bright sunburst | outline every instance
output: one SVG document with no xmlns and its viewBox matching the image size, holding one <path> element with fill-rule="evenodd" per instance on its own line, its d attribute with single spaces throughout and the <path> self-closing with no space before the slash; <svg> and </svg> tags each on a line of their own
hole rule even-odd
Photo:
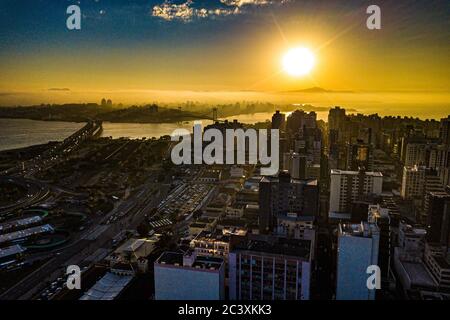
<svg viewBox="0 0 450 320">
<path fill-rule="evenodd" d="M 307 48 L 293 48 L 288 51 L 284 56 L 282 62 L 284 71 L 288 73 L 289 75 L 298 77 L 306 75 L 310 73 L 313 68 L 315 64 L 315 58 L 313 53 Z"/>
</svg>

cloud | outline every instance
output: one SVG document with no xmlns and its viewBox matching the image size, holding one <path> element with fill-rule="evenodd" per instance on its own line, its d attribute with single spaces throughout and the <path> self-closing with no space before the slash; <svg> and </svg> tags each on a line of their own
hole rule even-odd
<svg viewBox="0 0 450 320">
<path fill-rule="evenodd" d="M 244 13 L 243 7 L 248 6 L 262 6 L 274 4 L 283 4 L 291 0 L 219 0 L 209 8 L 201 7 L 195 7 L 194 0 L 186 0 L 185 2 L 177 4 L 169 0 L 164 0 L 163 4 L 155 5 L 152 10 L 152 15 L 167 21 L 177 20 L 187 22 L 191 21 L 195 18 L 205 18 L 217 16 L 223 16 L 236 15 Z"/>
<path fill-rule="evenodd" d="M 62 91 L 66 92 L 71 90 L 68 88 L 49 88 L 48 91 Z"/>
<path fill-rule="evenodd" d="M 194 9 L 191 6 L 193 2 L 189 0 L 184 3 L 180 4 L 174 4 L 166 1 L 160 5 L 153 6 L 153 16 L 159 17 L 163 19 L 168 21 L 176 19 L 187 21 L 191 19 L 194 13 Z"/>
<path fill-rule="evenodd" d="M 248 5 L 265 5 L 270 4 L 277 1 L 265 0 L 220 0 L 220 2 L 228 6 L 243 7 L 241 6 Z"/>
<path fill-rule="evenodd" d="M 188 0 L 184 3 L 178 4 L 171 3 L 170 1 L 166 0 L 163 4 L 157 5 L 153 7 L 152 15 L 163 19 L 169 21 L 175 20 L 179 20 L 187 22 L 192 20 L 194 18 L 206 18 L 212 16 L 225 16 L 232 15 L 241 13 L 239 7 L 221 8 L 215 8 L 209 9 L 201 7 L 202 8 L 194 8 L 193 6 L 194 2 L 192 0 Z"/>
</svg>

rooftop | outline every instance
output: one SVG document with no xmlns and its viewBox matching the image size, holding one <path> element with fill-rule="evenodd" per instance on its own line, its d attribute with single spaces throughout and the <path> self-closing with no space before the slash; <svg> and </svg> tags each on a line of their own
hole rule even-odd
<svg viewBox="0 0 450 320">
<path fill-rule="evenodd" d="M 215 179 L 219 180 L 221 176 L 221 171 L 219 170 L 208 170 L 204 172 L 203 173 L 201 176 L 203 178 L 211 179 Z"/>
<path fill-rule="evenodd" d="M 311 240 L 305 240 L 281 238 L 273 236 L 257 235 L 249 235 L 246 237 L 235 238 L 237 241 L 233 243 L 232 251 L 247 251 L 263 253 L 264 254 L 281 255 L 304 258 L 309 260 L 310 254 Z"/>
<path fill-rule="evenodd" d="M 429 195 L 435 198 L 439 198 L 446 199 L 446 198 L 450 199 L 450 194 L 446 192 L 441 192 L 437 191 L 435 192 L 429 192 Z"/>
<path fill-rule="evenodd" d="M 48 224 L 40 226 L 26 229 L 6 234 L 0 235 L 0 243 L 22 239 L 34 235 L 49 232 L 53 232 L 53 229 L 54 230 L 52 226 Z"/>
<path fill-rule="evenodd" d="M 120 275 L 113 273 L 109 272 L 102 278 L 90 289 L 79 299 L 82 300 L 114 300 L 131 281 L 133 278 L 133 276 L 127 275 Z"/>
<path fill-rule="evenodd" d="M 218 230 L 212 232 L 204 230 L 203 230 L 191 241 L 218 241 L 229 242 L 229 235 L 224 234 Z"/>
<path fill-rule="evenodd" d="M 33 216 L 31 217 L 25 218 L 8 222 L 0 224 L 0 232 L 3 232 L 13 228 L 18 228 L 26 226 L 31 224 L 40 223 L 42 220 L 41 216 Z"/>
<path fill-rule="evenodd" d="M 278 219 L 283 220 L 289 221 L 308 222 L 313 222 L 315 218 L 313 217 L 315 216 L 303 216 L 297 213 L 293 212 L 289 212 L 286 214 L 279 214 L 277 217 Z"/>
<path fill-rule="evenodd" d="M 377 225 L 373 223 L 362 222 L 359 224 L 340 224 L 339 227 L 339 235 L 342 236 L 348 236 L 363 237 L 368 238 L 372 237 L 372 235 L 379 232 Z"/>
<path fill-rule="evenodd" d="M 0 259 L 14 255 L 18 254 L 25 251 L 26 249 L 19 245 L 15 245 L 7 247 L 3 248 L 0 248 Z"/>
<path fill-rule="evenodd" d="M 153 237 L 149 239 L 140 239 L 132 238 L 128 240 L 117 249 L 116 252 L 126 252 L 133 253 L 140 250 L 144 245 L 148 247 L 145 248 L 152 248 L 157 241 L 159 240 L 158 237 L 153 236 L 155 237 Z"/>
<path fill-rule="evenodd" d="M 412 225 L 404 221 L 401 221 L 400 224 L 400 230 L 407 234 L 421 235 L 426 235 L 427 232 L 425 228 L 423 227 L 412 226 Z"/>
<path fill-rule="evenodd" d="M 302 180 L 298 179 L 290 178 L 290 183 L 297 184 L 301 184 L 311 186 L 317 186 L 318 182 L 316 179 L 312 179 Z M 261 181 L 261 183 L 278 182 L 280 181 L 280 178 L 271 176 L 265 176 Z"/>
<path fill-rule="evenodd" d="M 331 175 L 357 175 L 361 173 L 358 171 L 349 171 L 334 169 L 331 170 Z M 380 172 L 364 172 L 364 174 L 368 176 L 379 177 L 383 177 L 382 173 Z"/>
<path fill-rule="evenodd" d="M 230 236 L 233 235 L 239 235 L 244 236 L 247 234 L 247 230 L 248 229 L 231 227 L 232 228 L 225 228 L 221 230 L 217 229 L 214 231 L 210 231 L 204 230 L 199 233 L 192 241 L 216 241 L 229 242 L 230 240 Z"/>
<path fill-rule="evenodd" d="M 437 255 L 435 255 L 434 258 L 436 262 L 437 264 L 438 262 L 439 267 L 443 269 L 450 269 L 450 265 L 448 260 L 445 258 L 441 256 Z"/>
<path fill-rule="evenodd" d="M 229 227 L 244 228 L 247 224 L 247 222 L 245 220 L 237 218 L 222 218 L 218 223 L 218 225 L 227 228 L 225 227 Z"/>
<path fill-rule="evenodd" d="M 437 286 L 436 284 L 422 263 L 410 262 L 405 261 L 401 261 L 402 265 L 404 268 L 413 285 L 428 288 Z"/>
<path fill-rule="evenodd" d="M 219 258 L 207 256 L 198 256 L 194 255 L 190 256 L 189 253 L 164 252 L 161 256 L 157 259 L 156 264 L 163 265 L 170 265 L 175 266 L 180 268 L 199 269 L 216 270 L 220 269 L 224 262 L 223 258 Z M 187 260 L 190 261 L 190 265 L 186 263 Z"/>
</svg>

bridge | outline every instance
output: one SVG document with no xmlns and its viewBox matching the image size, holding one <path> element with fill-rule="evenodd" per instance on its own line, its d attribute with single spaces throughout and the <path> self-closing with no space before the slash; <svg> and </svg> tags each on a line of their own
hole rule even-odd
<svg viewBox="0 0 450 320">
<path fill-rule="evenodd" d="M 47 150 L 43 153 L 34 158 L 17 164 L 13 167 L 0 172 L 0 176 L 13 175 L 33 176 L 37 172 L 49 168 L 53 166 L 64 158 L 64 156 L 68 154 L 88 139 L 98 136 L 103 131 L 102 122 L 100 121 L 89 120 L 86 125 L 58 144 Z"/>
<path fill-rule="evenodd" d="M 215 108 L 212 108 L 211 112 L 204 114 L 201 115 L 202 118 L 205 119 L 211 120 L 215 122 L 223 122 L 226 120 L 220 120 L 218 117 L 218 108 L 214 107 Z"/>
</svg>

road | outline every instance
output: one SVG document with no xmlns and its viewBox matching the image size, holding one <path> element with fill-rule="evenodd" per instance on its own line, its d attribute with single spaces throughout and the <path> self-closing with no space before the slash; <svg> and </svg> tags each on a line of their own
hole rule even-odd
<svg viewBox="0 0 450 320">
<path fill-rule="evenodd" d="M 26 195 L 21 199 L 15 203 L 7 206 L 0 207 L 0 215 L 5 215 L 15 211 L 21 209 L 28 207 L 43 200 L 48 196 L 50 192 L 48 187 L 44 184 L 34 180 L 20 177 L 1 176 L 0 179 L 8 183 L 12 183 L 20 186 L 27 190 Z"/>
<path fill-rule="evenodd" d="M 13 287 L 0 296 L 0 300 L 26 300 L 34 297 L 45 288 L 48 283 L 53 281 L 65 273 L 65 268 L 69 265 L 77 265 L 82 266 L 85 259 L 91 255 L 100 248 L 112 249 L 112 238 L 122 230 L 130 229 L 134 229 L 141 223 L 145 216 L 151 209 L 156 207 L 159 202 L 167 196 L 170 188 L 170 184 L 161 184 L 147 183 L 116 209 L 109 213 L 107 217 L 118 213 L 122 217 L 117 221 L 107 225 L 97 225 L 92 227 L 88 230 L 77 240 L 72 244 L 60 250 L 60 254 L 55 256 L 42 266 L 33 272 Z M 150 192 L 156 187 L 160 191 L 156 194 Z M 95 237 L 88 237 L 94 233 Z"/>
<path fill-rule="evenodd" d="M 43 153 L 32 159 L 22 162 L 17 163 L 14 167 L 0 172 L 0 176 L 5 175 L 21 175 L 25 177 L 31 177 L 38 172 L 47 170 L 63 160 L 69 154 L 83 142 L 87 139 L 96 136 L 97 132 L 102 129 L 102 122 L 90 120 L 85 126 L 61 142 L 57 145 L 50 148 Z"/>
</svg>

